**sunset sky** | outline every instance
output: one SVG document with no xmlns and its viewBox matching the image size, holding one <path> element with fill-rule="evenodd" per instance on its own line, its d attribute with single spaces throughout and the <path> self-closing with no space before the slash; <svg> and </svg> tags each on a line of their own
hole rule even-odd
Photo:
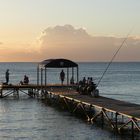
<svg viewBox="0 0 140 140">
<path fill-rule="evenodd" d="M 75 61 L 109 61 L 126 36 L 131 29 L 132 31 L 129 36 L 127 41 L 120 52 L 116 57 L 115 61 L 140 61 L 140 15 L 139 17 L 140 9 L 140 0 L 1 0 L 0 3 L 0 62 L 25 61 L 40 61 L 44 59 L 53 58 L 64 58 L 71 59 Z"/>
</svg>

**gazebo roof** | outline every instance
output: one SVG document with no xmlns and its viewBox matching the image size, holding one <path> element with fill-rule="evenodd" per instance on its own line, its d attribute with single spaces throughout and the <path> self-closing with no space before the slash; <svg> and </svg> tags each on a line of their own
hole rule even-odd
<svg viewBox="0 0 140 140">
<path fill-rule="evenodd" d="M 46 60 L 45 60 L 39 63 L 39 66 L 49 68 L 67 68 L 74 67 L 78 67 L 78 64 L 70 60 L 66 59 L 48 59 Z"/>
</svg>

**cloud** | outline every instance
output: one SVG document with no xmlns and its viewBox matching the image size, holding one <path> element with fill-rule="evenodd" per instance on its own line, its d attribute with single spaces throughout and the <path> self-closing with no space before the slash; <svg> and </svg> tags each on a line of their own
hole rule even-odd
<svg viewBox="0 0 140 140">
<path fill-rule="evenodd" d="M 49 58 L 63 58 L 61 57 L 72 59 L 79 61 L 109 61 L 115 52 L 121 44 L 123 42 L 124 38 L 111 37 L 99 36 L 95 36 L 89 35 L 85 29 L 81 28 L 75 28 L 71 25 L 63 25 L 65 26 L 60 26 L 50 27 L 44 30 L 41 35 L 40 40 L 40 52 L 44 59 Z M 127 48 L 126 45 L 125 45 L 118 55 L 116 59 L 116 60 L 121 61 L 127 61 L 140 60 L 140 56 L 138 54 L 138 50 L 140 53 L 140 38 L 133 37 L 129 37 L 127 40 Z"/>
<path fill-rule="evenodd" d="M 0 45 L 3 45 L 3 42 L 0 42 Z"/>
<path fill-rule="evenodd" d="M 21 42 L 0 43 L 0 61 L 41 61 L 45 59 L 54 58 L 65 58 L 70 59 L 76 61 L 110 61 L 112 57 L 117 50 L 123 42 L 124 38 L 122 38 L 111 36 L 97 36 L 88 34 L 88 33 L 85 28 L 76 28 L 71 25 L 63 25 L 65 26 L 61 26 L 49 27 L 42 32 L 40 36 L 36 41 L 28 43 L 24 42 L 25 41 Z M 140 54 L 139 56 L 140 48 L 140 37 L 136 36 L 138 37 L 129 37 L 115 59 L 115 61 L 140 61 Z"/>
</svg>

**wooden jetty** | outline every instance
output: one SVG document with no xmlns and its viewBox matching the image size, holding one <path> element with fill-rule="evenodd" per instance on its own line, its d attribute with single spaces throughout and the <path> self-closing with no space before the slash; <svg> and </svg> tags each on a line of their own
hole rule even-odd
<svg viewBox="0 0 140 140">
<path fill-rule="evenodd" d="M 132 134 L 132 137 L 134 137 L 134 133 L 136 132 L 139 136 L 140 134 L 140 105 L 136 104 L 134 104 L 122 101 L 104 97 L 100 96 L 96 98 L 89 95 L 81 95 L 76 91 L 71 89 L 66 91 L 66 90 L 60 91 L 62 90 L 54 89 L 53 91 L 49 92 L 47 92 L 45 99 L 49 99 L 54 103 L 60 104 L 68 110 L 73 113 L 77 111 L 83 114 L 83 116 L 85 116 L 87 120 L 93 124 L 98 120 L 102 125 L 102 127 L 106 124 L 114 131 L 116 132 L 123 133 L 124 130 Z"/>
<path fill-rule="evenodd" d="M 113 99 L 100 96 L 96 98 L 89 95 L 81 95 L 75 90 L 77 86 L 69 85 L 46 85 L 35 85 L 31 84 L 33 85 L 0 85 L 0 98 L 4 98 L 11 95 L 11 94 L 15 92 L 19 94 L 19 92 L 24 93 L 32 97 L 36 98 L 40 98 L 47 102 L 47 101 L 60 106 L 64 108 L 73 113 L 77 112 L 83 116 L 90 122 L 93 124 L 96 122 L 100 122 L 102 126 L 109 126 L 113 131 L 121 133 L 124 131 L 126 132 L 126 131 L 130 133 L 134 136 L 134 134 L 140 134 L 140 105 L 136 104 L 134 104 L 122 101 Z"/>
<path fill-rule="evenodd" d="M 85 118 L 90 122 L 93 124 L 96 122 L 96 124 L 101 124 L 102 127 L 107 126 L 112 130 L 115 132 L 124 134 L 125 132 L 130 133 L 133 137 L 138 134 L 139 137 L 140 135 L 140 105 L 113 99 L 100 96 L 98 97 L 94 97 L 90 95 L 83 95 L 77 92 L 77 85 L 70 85 L 69 80 L 69 69 L 71 68 L 72 72 L 71 73 L 72 77 L 74 77 L 74 68 L 76 68 L 77 79 L 77 83 L 79 83 L 79 78 L 78 65 L 75 63 L 71 61 L 63 59 L 50 59 L 42 62 L 38 65 L 37 70 L 37 84 L 21 85 L 0 85 L 0 98 L 5 98 L 12 95 L 12 94 L 16 94 L 17 98 L 22 93 L 26 94 L 31 97 L 36 98 L 42 99 L 46 102 L 51 104 L 56 105 L 73 113 L 80 115 L 80 116 Z M 53 84 L 52 85 L 47 83 L 47 68 L 66 68 L 67 70 L 67 85 Z"/>
</svg>

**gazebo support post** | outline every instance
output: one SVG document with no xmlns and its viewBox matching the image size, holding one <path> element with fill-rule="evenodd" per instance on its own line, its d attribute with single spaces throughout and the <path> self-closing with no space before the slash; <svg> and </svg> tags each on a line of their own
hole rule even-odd
<svg viewBox="0 0 140 140">
<path fill-rule="evenodd" d="M 69 85 L 69 68 L 67 68 L 67 85 Z"/>
<path fill-rule="evenodd" d="M 79 69 L 77 65 L 77 85 L 79 82 Z"/>
<path fill-rule="evenodd" d="M 41 85 L 43 85 L 43 69 L 41 67 Z"/>
<path fill-rule="evenodd" d="M 74 68 L 72 66 L 72 75 L 74 81 Z"/>
<path fill-rule="evenodd" d="M 37 85 L 39 85 L 39 64 L 37 67 Z"/>
<path fill-rule="evenodd" d="M 45 87 L 47 83 L 47 68 L 45 66 Z"/>
</svg>

